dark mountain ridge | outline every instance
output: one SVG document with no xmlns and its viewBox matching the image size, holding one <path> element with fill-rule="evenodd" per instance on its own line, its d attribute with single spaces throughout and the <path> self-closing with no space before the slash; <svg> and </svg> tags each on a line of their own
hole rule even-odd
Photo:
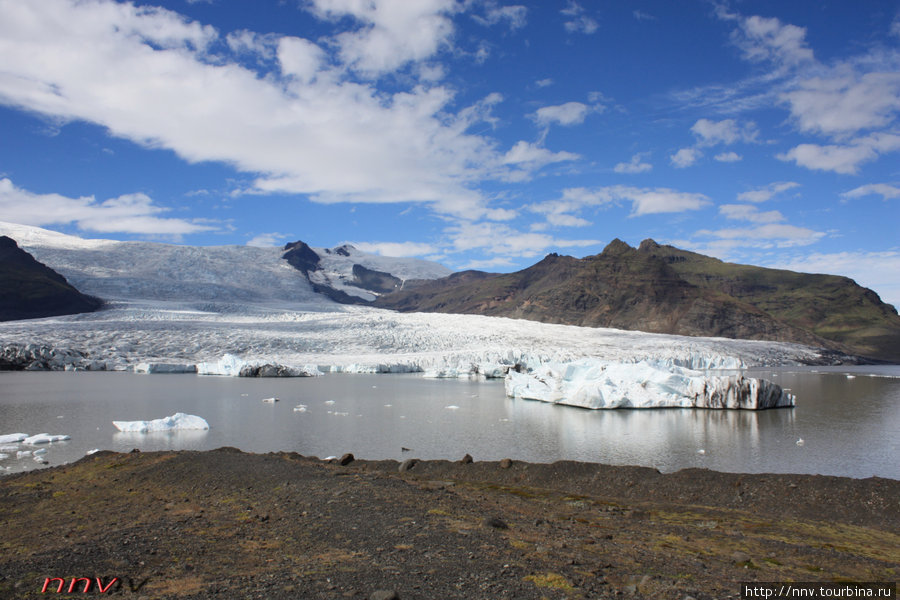
<svg viewBox="0 0 900 600">
<path fill-rule="evenodd" d="M 37 318 L 96 311 L 101 306 L 103 301 L 81 293 L 68 283 L 64 277 L 36 260 L 27 252 L 21 249 L 14 240 L 6 236 L 0 236 L 0 321 Z"/>
<path fill-rule="evenodd" d="M 646 240 L 636 249 L 617 239 L 610 243 L 600 254 L 579 259 L 551 254 L 529 268 L 510 274 L 493 274 L 469 271 L 412 286 L 379 297 L 373 305 L 394 310 L 478 314 L 584 326 L 605 327 L 660 333 L 794 342 L 887 360 L 900 360 L 900 319 L 893 307 L 882 302 L 876 294 L 845 277 L 805 274 L 727 263 Z"/>
</svg>

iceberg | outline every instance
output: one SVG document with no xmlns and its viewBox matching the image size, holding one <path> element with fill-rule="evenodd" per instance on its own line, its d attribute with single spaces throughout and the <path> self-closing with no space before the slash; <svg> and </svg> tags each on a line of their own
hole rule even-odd
<svg viewBox="0 0 900 600">
<path fill-rule="evenodd" d="M 777 385 L 768 381 L 739 375 L 713 376 L 665 362 L 612 363 L 594 359 L 584 359 L 567 363 L 547 363 L 524 373 L 510 370 L 505 380 L 506 396 L 595 409 L 636 408 L 695 408 L 759 410 L 770 408 L 795 406 L 795 397 Z"/>
<path fill-rule="evenodd" d="M 52 435 L 45 433 L 41 433 L 28 437 L 20 441 L 24 444 L 29 445 L 35 445 L 47 443 L 53 443 L 53 442 L 69 440 L 71 436 L 65 435 Z"/>
<path fill-rule="evenodd" d="M 137 364 L 134 368 L 134 373 L 161 374 L 172 374 L 197 373 L 197 366 L 192 364 L 164 363 L 149 363 L 145 362 Z"/>
<path fill-rule="evenodd" d="M 27 433 L 14 433 L 8 434 L 0 435 L 0 444 L 5 444 L 18 443 L 24 440 L 29 437 Z"/>
<path fill-rule="evenodd" d="M 143 433 L 161 431 L 188 430 L 208 430 L 209 426 L 206 420 L 198 416 L 181 413 L 177 413 L 173 415 L 158 419 L 147 421 L 113 421 L 113 425 L 122 432 L 132 432 Z"/>
<path fill-rule="evenodd" d="M 323 374 L 316 365 L 305 365 L 301 367 L 293 367 L 279 364 L 267 363 L 263 364 L 247 361 L 231 354 L 225 354 L 218 361 L 210 362 L 201 362 L 196 365 L 196 372 L 201 375 L 214 375 L 238 377 L 315 377 Z"/>
</svg>

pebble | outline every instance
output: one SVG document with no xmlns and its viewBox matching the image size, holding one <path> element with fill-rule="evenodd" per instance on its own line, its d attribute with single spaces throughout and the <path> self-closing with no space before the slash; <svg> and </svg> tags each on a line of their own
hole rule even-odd
<svg viewBox="0 0 900 600">
<path fill-rule="evenodd" d="M 474 462 L 473 457 L 469 454 L 467 453 L 460 461 L 460 463 L 465 464 L 470 464 Z"/>
<path fill-rule="evenodd" d="M 487 517 L 483 522 L 484 525 L 490 527 L 504 530 L 508 529 L 508 525 L 501 519 L 497 517 Z"/>
<path fill-rule="evenodd" d="M 500 461 L 499 466 L 500 468 L 505 469 L 509 469 L 512 465 L 512 460 L 508 458 L 505 458 Z"/>
<path fill-rule="evenodd" d="M 355 460 L 353 453 L 347 453 L 342 455 L 338 462 L 341 466 L 345 466 L 351 463 Z"/>
<path fill-rule="evenodd" d="M 746 563 L 751 561 L 751 556 L 745 552 L 741 551 L 736 551 L 732 553 L 731 557 L 734 563 L 737 564 Z"/>
<path fill-rule="evenodd" d="M 414 467 L 417 462 L 417 459 L 407 459 L 400 464 L 398 469 L 401 474 L 410 470 Z"/>
</svg>

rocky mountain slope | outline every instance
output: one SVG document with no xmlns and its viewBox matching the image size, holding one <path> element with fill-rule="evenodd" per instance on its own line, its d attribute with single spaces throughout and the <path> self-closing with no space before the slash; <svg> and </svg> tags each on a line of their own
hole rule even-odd
<svg viewBox="0 0 900 600">
<path fill-rule="evenodd" d="M 823 338 L 844 344 L 860 354 L 900 360 L 900 318 L 894 307 L 881 301 L 877 294 L 846 277 L 822 274 L 811 274 L 723 262 L 714 258 L 645 240 L 638 251 L 664 261 L 682 278 L 694 285 L 719 291 L 757 308 L 781 321 L 811 332 Z"/>
<path fill-rule="evenodd" d="M 94 311 L 101 306 L 102 301 L 83 294 L 69 284 L 63 276 L 34 259 L 30 254 L 18 247 L 17 241 L 5 236 L 0 236 L 0 321 L 37 318 Z"/>
<path fill-rule="evenodd" d="M 673 334 L 797 342 L 891 360 L 900 360 L 900 318 L 892 307 L 880 301 L 876 294 L 843 277 L 801 274 L 727 263 L 646 240 L 637 250 L 619 240 L 612 241 L 601 254 L 580 259 L 552 254 L 528 269 L 503 275 L 474 272 L 461 273 L 378 297 L 374 305 L 398 310 L 477 314 L 528 319 L 545 322 Z"/>
</svg>

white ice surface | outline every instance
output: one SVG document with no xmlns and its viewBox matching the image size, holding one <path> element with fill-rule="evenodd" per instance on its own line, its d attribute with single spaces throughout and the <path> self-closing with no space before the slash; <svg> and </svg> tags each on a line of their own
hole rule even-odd
<svg viewBox="0 0 900 600">
<path fill-rule="evenodd" d="M 509 366 L 520 363 L 532 366 L 589 358 L 618 362 L 659 361 L 669 365 L 698 369 L 816 363 L 818 351 L 798 344 L 678 336 L 550 324 L 484 316 L 394 312 L 367 307 L 339 305 L 312 291 L 302 275 L 281 259 L 280 249 L 241 247 L 191 247 L 149 243 L 85 240 L 36 228 L 0 223 L 0 235 L 8 235 L 83 291 L 111 301 L 106 308 L 95 313 L 0 323 L 0 339 L 4 347 L 40 354 L 52 368 L 127 369 L 142 364 L 197 365 L 199 373 L 236 375 L 244 365 L 270 363 L 301 369 L 315 365 L 323 372 L 441 372 L 463 376 L 476 373 L 500 375 Z"/>
<path fill-rule="evenodd" d="M 0 435 L 0 444 L 8 444 L 17 443 L 22 441 L 28 437 L 28 434 L 24 433 L 14 433 L 8 434 Z"/>
<path fill-rule="evenodd" d="M 762 380 L 739 376 L 711 376 L 692 370 L 666 364 L 662 362 L 611 363 L 590 358 L 563 364 L 545 364 L 527 373 L 510 372 L 505 382 L 507 396 L 594 409 L 636 408 L 672 408 L 759 409 L 794 406 L 794 397 L 775 384 Z"/>
<path fill-rule="evenodd" d="M 69 440 L 70 436 L 64 434 L 52 435 L 45 433 L 41 433 L 25 438 L 22 442 L 23 444 L 32 445 L 51 443 L 61 441 Z"/>
<path fill-rule="evenodd" d="M 182 430 L 208 430 L 209 426 L 206 420 L 201 417 L 184 413 L 177 413 L 173 415 L 158 419 L 146 421 L 113 421 L 113 425 L 122 432 L 134 432 L 141 433 L 167 431 Z"/>
</svg>

